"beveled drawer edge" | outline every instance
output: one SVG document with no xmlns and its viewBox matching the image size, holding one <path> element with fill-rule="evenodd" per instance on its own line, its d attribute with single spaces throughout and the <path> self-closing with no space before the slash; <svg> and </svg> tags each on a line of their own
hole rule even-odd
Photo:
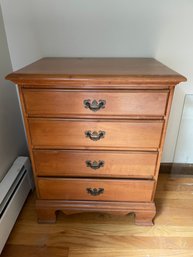
<svg viewBox="0 0 193 257">
<path fill-rule="evenodd" d="M 22 88 L 22 94 L 25 110 L 27 117 L 37 117 L 37 118 L 41 117 L 54 118 L 54 117 L 59 118 L 87 118 L 85 119 L 91 118 L 98 119 L 96 118 L 107 119 L 136 119 L 134 120 L 141 119 L 154 119 L 152 120 L 159 119 L 164 119 L 166 114 L 167 105 L 169 94 L 169 90 L 159 90 L 161 89 L 155 90 L 150 89 L 144 90 L 144 89 L 122 90 L 103 90 L 99 89 L 95 90 L 85 90 L 67 89 L 69 90 L 61 89 L 49 89 L 51 88 L 45 89 L 41 89 L 27 88 L 29 89 L 24 88 L 23 90 Z M 27 105 L 25 97 L 25 92 L 30 92 L 28 91 L 35 92 L 51 92 L 49 93 L 56 92 L 63 92 L 77 93 L 81 92 L 86 93 L 92 92 L 97 93 L 112 93 L 116 95 L 118 93 L 146 93 L 165 94 L 165 108 L 163 108 L 163 113 L 159 114 L 145 114 L 141 115 L 137 114 L 123 114 L 119 113 L 121 114 L 112 115 L 114 114 L 88 113 L 83 114 L 81 113 L 75 113 L 71 114 L 65 113 L 56 114 L 36 113 L 31 112 L 31 113 L 27 111 Z"/>
<path fill-rule="evenodd" d="M 141 88 L 123 89 L 105 89 L 91 88 L 94 90 L 86 89 L 68 88 L 53 88 L 49 86 L 49 88 L 43 88 L 31 87 L 27 86 L 29 87 L 22 87 L 22 91 L 32 91 L 37 92 L 41 91 L 56 92 L 86 92 L 106 93 L 115 93 L 113 94 L 120 93 L 141 93 L 145 92 L 152 93 L 169 93 L 169 89 L 168 88 L 160 89 L 161 88 L 155 89 L 145 89 Z"/>
<path fill-rule="evenodd" d="M 88 177 L 92 178 L 96 177 L 105 178 L 118 178 L 123 179 L 121 178 L 136 179 L 153 179 L 155 175 L 156 171 L 157 164 L 159 152 L 157 151 L 130 151 L 106 150 L 98 150 L 94 149 L 90 150 L 65 149 L 57 150 L 59 149 L 32 149 L 33 157 L 36 170 L 36 176 L 39 177 L 45 177 L 43 176 L 52 177 Z M 76 156 L 79 155 L 86 157 L 86 154 L 93 160 L 99 157 L 95 158 L 95 154 L 108 154 L 104 160 L 111 163 L 112 158 L 111 154 L 121 155 L 125 155 L 125 159 L 127 155 L 132 156 L 141 155 L 140 160 L 144 161 L 142 156 L 149 156 L 149 161 L 151 165 L 151 175 L 141 174 L 142 172 L 140 168 L 138 168 L 138 173 L 140 169 L 140 173 L 138 176 L 136 171 L 132 173 L 132 169 L 128 173 L 124 175 L 121 173 L 111 173 L 103 170 L 98 172 L 93 172 L 90 168 L 90 176 L 87 169 L 87 173 L 83 173 L 82 166 L 81 166 L 79 171 L 76 171 L 76 167 L 73 167 L 73 171 L 68 171 L 65 165 L 59 165 L 60 169 L 56 171 L 56 174 L 51 174 L 51 171 L 47 170 L 42 171 L 38 164 L 38 159 L 36 157 L 39 152 L 42 159 L 41 153 L 48 155 L 48 159 L 50 154 L 51 158 L 58 157 L 54 155 L 60 154 L 60 158 L 55 160 L 58 162 L 63 154 L 71 155 L 71 154 Z M 80 160 L 80 165 L 82 162 L 81 157 Z M 90 154 L 94 155 L 91 158 Z"/>
</svg>

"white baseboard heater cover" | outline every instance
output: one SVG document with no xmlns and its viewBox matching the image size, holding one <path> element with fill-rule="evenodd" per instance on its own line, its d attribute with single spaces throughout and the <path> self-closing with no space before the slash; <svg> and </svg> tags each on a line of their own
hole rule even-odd
<svg viewBox="0 0 193 257">
<path fill-rule="evenodd" d="M 18 216 L 27 197 L 29 193 L 34 187 L 33 178 L 31 169 L 31 165 L 28 157 L 18 157 L 13 164 L 3 179 L 0 183 L 0 255 L 3 248 L 12 229 Z"/>
</svg>

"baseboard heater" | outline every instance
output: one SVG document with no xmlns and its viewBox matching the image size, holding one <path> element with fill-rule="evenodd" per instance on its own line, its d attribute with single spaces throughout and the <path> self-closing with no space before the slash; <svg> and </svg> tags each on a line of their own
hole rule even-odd
<svg viewBox="0 0 193 257">
<path fill-rule="evenodd" d="M 12 229 L 18 216 L 27 197 L 29 193 L 34 187 L 33 178 L 31 169 L 31 165 L 28 157 L 18 157 L 13 164 L 3 179 L 0 183 L 0 255 L 3 248 Z"/>
</svg>

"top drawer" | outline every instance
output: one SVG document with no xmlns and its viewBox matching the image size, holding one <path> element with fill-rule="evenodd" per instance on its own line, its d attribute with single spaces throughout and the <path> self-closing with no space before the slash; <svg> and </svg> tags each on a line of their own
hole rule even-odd
<svg viewBox="0 0 193 257">
<path fill-rule="evenodd" d="M 29 116 L 71 117 L 108 117 L 155 117 L 162 117 L 165 115 L 167 99 L 168 99 L 168 90 L 145 90 L 109 91 L 100 90 L 94 91 L 81 91 L 38 89 L 23 89 L 24 102 L 26 111 Z"/>
</svg>

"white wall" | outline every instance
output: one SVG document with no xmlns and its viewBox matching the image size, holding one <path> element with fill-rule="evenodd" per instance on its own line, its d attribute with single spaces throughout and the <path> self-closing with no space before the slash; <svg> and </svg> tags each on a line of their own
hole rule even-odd
<svg viewBox="0 0 193 257">
<path fill-rule="evenodd" d="M 36 34 L 34 23 L 35 23 L 33 11 L 33 1 L 25 0 L 0 0 L 3 16 L 5 27 L 8 44 L 13 70 L 16 70 L 32 62 L 33 62 L 42 57 L 41 52 L 39 48 L 38 37 Z"/>
<path fill-rule="evenodd" d="M 15 86 L 9 82 L 4 79 L 5 75 L 6 75 L 12 71 L 12 68 L 8 49 L 6 37 L 1 10 L 0 8 L 0 182 L 3 177 L 18 155 L 26 154 L 27 150 L 24 132 L 18 100 Z"/>
<path fill-rule="evenodd" d="M 193 0 L 121 0 L 54 0 L 16 0 L 1 0 L 3 11 L 6 30 L 14 70 L 43 56 L 113 56 L 128 57 L 132 56 L 155 57 L 167 65 L 188 77 L 188 82 L 176 90 L 162 161 L 165 162 L 171 162 L 173 158 L 184 96 L 188 92 L 192 92 L 193 64 L 192 52 L 193 50 L 193 33 L 191 32 L 193 25 Z"/>
<path fill-rule="evenodd" d="M 178 156 L 174 156 L 175 151 L 175 147 L 179 129 L 184 100 L 186 94 L 193 94 L 193 1 L 189 0 L 169 0 L 168 2 L 166 11 L 163 14 L 163 21 L 162 28 L 160 31 L 158 43 L 155 57 L 175 70 L 181 73 L 187 77 L 188 81 L 184 83 L 177 87 L 175 93 L 166 138 L 162 160 L 165 162 L 171 162 L 174 158 L 175 162 L 186 162 L 187 158 L 182 159 Z M 187 152 L 185 141 L 181 139 L 178 144 L 178 148 L 181 148 L 181 152 Z M 193 130 L 193 126 L 189 125 L 191 127 L 184 126 L 180 133 L 187 134 L 187 129 Z M 192 162 L 193 164 L 193 158 L 188 158 Z M 193 108 L 192 111 L 192 116 L 193 114 Z"/>
<path fill-rule="evenodd" d="M 33 0 L 36 25 L 36 29 L 41 46 L 42 52 L 44 56 L 98 56 L 152 56 L 155 52 L 160 29 L 160 19 L 161 11 L 165 5 L 161 1 L 149 0 L 104 0 L 100 1 L 96 0 Z"/>
<path fill-rule="evenodd" d="M 180 127 L 178 135 L 178 138 L 175 150 L 174 162 L 183 163 L 188 163 L 192 164 L 193 162 L 193 114 L 192 116 L 193 108 L 193 94 L 187 94 L 185 98 L 184 105 Z"/>
</svg>

